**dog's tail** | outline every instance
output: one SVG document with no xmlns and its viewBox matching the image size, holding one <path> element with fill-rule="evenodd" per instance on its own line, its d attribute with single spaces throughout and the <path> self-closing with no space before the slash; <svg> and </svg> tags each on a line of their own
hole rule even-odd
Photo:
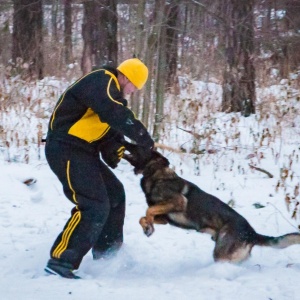
<svg viewBox="0 0 300 300">
<path fill-rule="evenodd" d="M 288 234 L 276 237 L 267 236 L 263 235 L 257 234 L 257 239 L 255 244 L 261 246 L 266 246 L 274 248 L 282 249 L 291 246 L 291 245 L 300 244 L 300 233 L 290 233 Z"/>
</svg>

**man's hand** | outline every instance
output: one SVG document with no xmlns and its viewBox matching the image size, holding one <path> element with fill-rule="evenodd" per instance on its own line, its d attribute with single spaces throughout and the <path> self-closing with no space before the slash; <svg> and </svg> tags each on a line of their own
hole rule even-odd
<svg viewBox="0 0 300 300">
<path fill-rule="evenodd" d="M 125 148 L 124 144 L 124 140 L 120 139 L 115 139 L 113 138 L 106 142 L 100 150 L 101 156 L 104 162 L 110 167 L 114 169 L 115 169 L 122 158 L 124 154 Z"/>
</svg>

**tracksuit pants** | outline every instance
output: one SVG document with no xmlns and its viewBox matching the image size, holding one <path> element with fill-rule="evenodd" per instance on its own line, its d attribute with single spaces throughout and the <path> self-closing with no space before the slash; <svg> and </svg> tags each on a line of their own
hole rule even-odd
<svg viewBox="0 0 300 300">
<path fill-rule="evenodd" d="M 67 222 L 63 230 L 58 236 L 53 245 L 50 252 L 51 258 L 72 264 L 76 270 L 77 269 L 86 253 L 92 249 L 95 258 L 101 253 L 113 248 L 119 248 L 123 241 L 123 229 L 125 213 L 125 192 L 122 184 L 108 167 L 100 160 L 98 151 L 88 151 L 79 146 L 62 141 L 50 139 L 46 142 L 45 154 L 50 167 L 62 184 L 64 193 L 69 200 L 75 205 L 71 212 L 71 216 Z"/>
</svg>

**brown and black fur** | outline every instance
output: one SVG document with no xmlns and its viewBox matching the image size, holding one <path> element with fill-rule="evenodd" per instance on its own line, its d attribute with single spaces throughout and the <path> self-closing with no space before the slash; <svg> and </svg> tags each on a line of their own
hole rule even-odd
<svg viewBox="0 0 300 300">
<path fill-rule="evenodd" d="M 294 244 L 300 244 L 300 233 L 292 233 L 277 237 L 272 237 L 263 235 L 256 233 L 247 220 L 226 204 L 214 196 L 205 192 L 194 184 L 178 176 L 169 166 L 169 162 L 166 158 L 156 151 L 152 151 L 151 157 L 145 157 L 138 146 L 127 144 L 126 148 L 131 153 L 124 156 L 135 168 L 135 173 L 142 173 L 141 185 L 142 189 L 145 194 L 147 203 L 149 207 L 146 212 L 146 215 L 139 220 L 144 232 L 148 237 L 154 233 L 154 223 L 159 224 L 170 224 L 181 228 L 198 230 L 197 231 L 210 234 L 215 242 L 215 246 L 213 255 L 215 261 L 241 262 L 249 257 L 252 248 L 256 245 L 277 248 L 284 248 Z"/>
</svg>

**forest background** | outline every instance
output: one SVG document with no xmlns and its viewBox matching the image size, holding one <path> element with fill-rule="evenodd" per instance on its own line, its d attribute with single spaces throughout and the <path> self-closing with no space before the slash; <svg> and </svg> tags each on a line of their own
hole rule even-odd
<svg viewBox="0 0 300 300">
<path fill-rule="evenodd" d="M 296 218 L 298 214 L 299 198 L 299 174 L 293 170 L 293 162 L 298 163 L 300 125 L 299 118 L 300 92 L 300 0 L 294 0 L 182 0 L 167 1 L 103 0 L 12 0 L 0 0 L 0 148 L 2 161 L 28 163 L 35 159 L 41 159 L 42 139 L 47 130 L 47 123 L 56 101 L 65 88 L 80 76 L 104 65 L 116 66 L 125 59 L 135 56 L 143 60 L 149 68 L 150 75 L 146 87 L 130 99 L 131 108 L 147 127 L 162 149 L 188 155 L 192 160 L 195 175 L 199 175 L 204 164 L 213 163 L 215 172 L 218 168 L 247 173 L 254 170 L 273 176 L 261 166 L 266 151 L 270 150 L 276 163 L 281 155 L 288 157 L 287 161 L 278 167 L 278 187 L 284 189 L 285 201 L 291 208 L 291 217 Z M 244 166 L 234 161 L 235 154 L 246 155 L 252 162 Z M 288 154 L 282 150 L 283 145 L 294 145 Z"/>
</svg>

